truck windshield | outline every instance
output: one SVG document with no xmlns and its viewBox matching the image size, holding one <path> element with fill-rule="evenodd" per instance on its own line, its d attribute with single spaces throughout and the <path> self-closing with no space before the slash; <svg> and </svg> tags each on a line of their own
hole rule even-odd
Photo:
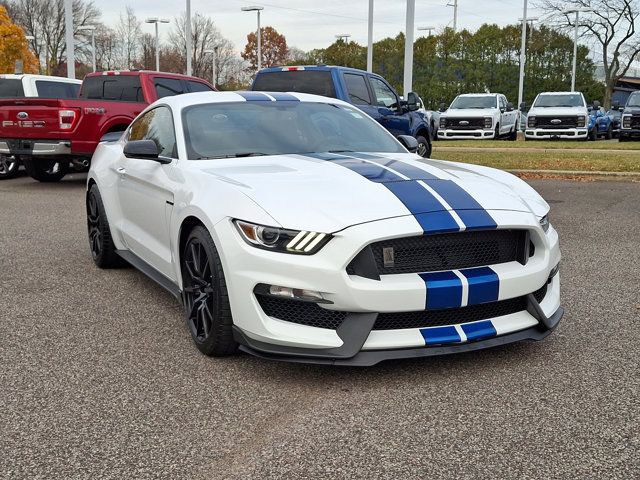
<svg viewBox="0 0 640 480">
<path fill-rule="evenodd" d="M 482 109 L 497 108 L 497 102 L 495 96 L 459 96 L 454 100 L 449 108 L 452 109 Z"/>
<path fill-rule="evenodd" d="M 23 97 L 24 93 L 21 79 L 4 79 L 0 78 L 0 98 L 10 98 Z"/>
<path fill-rule="evenodd" d="M 336 98 L 336 96 L 333 79 L 330 71 L 298 70 L 291 71 L 264 72 L 258 74 L 253 85 L 252 90 L 256 91 L 293 92 L 305 93 L 319 95 Z"/>
<path fill-rule="evenodd" d="M 585 107 L 585 104 L 582 95 L 578 94 L 545 94 L 543 95 L 539 95 L 533 105 L 534 108 L 568 107 Z"/>
<path fill-rule="evenodd" d="M 640 92 L 635 92 L 630 95 L 630 96 L 627 102 L 626 107 L 640 107 Z"/>
<path fill-rule="evenodd" d="M 320 152 L 371 152 L 406 153 L 399 143 L 377 123 L 357 109 L 341 105 L 322 103 L 284 102 L 254 102 L 201 104 L 188 107 L 183 110 L 183 124 L 186 147 L 190 160 L 286 154 L 300 154 Z"/>
</svg>

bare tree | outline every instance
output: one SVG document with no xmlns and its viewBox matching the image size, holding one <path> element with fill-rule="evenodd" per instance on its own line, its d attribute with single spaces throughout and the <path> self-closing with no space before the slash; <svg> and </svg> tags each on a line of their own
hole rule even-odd
<svg viewBox="0 0 640 480">
<path fill-rule="evenodd" d="M 118 44 L 116 32 L 114 30 L 103 25 L 99 25 L 95 33 L 96 59 L 98 70 L 112 70 L 117 68 Z"/>
<path fill-rule="evenodd" d="M 133 9 L 129 6 L 127 6 L 124 14 L 120 14 L 119 22 L 116 26 L 116 32 L 118 40 L 119 53 L 118 58 L 119 67 L 125 69 L 131 69 L 140 49 L 141 23 L 138 19 Z"/>
<path fill-rule="evenodd" d="M 565 13 L 566 9 L 579 8 L 592 8 L 593 12 L 584 12 L 580 14 L 580 24 L 586 31 L 586 35 L 596 41 L 602 50 L 601 55 L 605 77 L 605 91 L 604 104 L 605 108 L 610 108 L 613 91 L 618 80 L 627 74 L 631 66 L 640 56 L 640 33 L 635 30 L 635 23 L 640 16 L 640 1 L 636 0 L 541 0 L 538 5 L 548 13 L 552 14 L 558 26 L 565 29 L 575 28 L 575 14 Z"/>
<path fill-rule="evenodd" d="M 14 0 L 9 2 L 11 13 L 16 23 L 24 29 L 26 34 L 35 37 L 30 42 L 30 46 L 38 58 L 45 57 L 45 71 L 49 73 L 65 60 L 66 52 L 64 0 Z M 91 1 L 73 0 L 73 11 L 74 35 L 78 33 L 78 27 L 97 24 L 100 18 L 100 12 Z"/>
</svg>

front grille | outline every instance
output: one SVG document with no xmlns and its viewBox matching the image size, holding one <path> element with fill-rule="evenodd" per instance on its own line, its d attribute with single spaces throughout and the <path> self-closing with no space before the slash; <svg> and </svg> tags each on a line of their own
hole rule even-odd
<svg viewBox="0 0 640 480">
<path fill-rule="evenodd" d="M 420 328 L 458 324 L 498 317 L 526 310 L 527 304 L 526 295 L 512 299 L 458 308 L 379 314 L 373 328 L 377 330 Z M 268 316 L 293 323 L 327 329 L 337 329 L 349 313 L 324 309 L 313 303 L 282 299 L 266 295 L 257 294 L 256 296 L 261 307 Z M 545 297 L 547 289 L 547 283 L 533 294 L 539 303 Z"/>
<path fill-rule="evenodd" d="M 576 128 L 578 123 L 577 116 L 535 116 L 535 126 L 539 128 L 550 129 L 555 129 Z M 559 124 L 558 122 L 551 123 L 556 120 L 559 120 Z"/>
<path fill-rule="evenodd" d="M 635 115 L 631 117 L 631 127 L 629 128 L 636 129 L 640 129 L 640 116 Z"/>
<path fill-rule="evenodd" d="M 377 330 L 408 329 L 451 325 L 478 321 L 502 316 L 526 310 L 527 306 L 527 300 L 526 296 L 511 299 L 459 308 L 391 313 L 380 313 L 372 329 Z M 547 283 L 533 294 L 539 303 L 546 294 Z"/>
<path fill-rule="evenodd" d="M 458 129 L 462 130 L 484 128 L 484 117 L 478 118 L 445 118 L 445 128 L 450 128 L 458 130 Z"/>
<path fill-rule="evenodd" d="M 494 230 L 468 231 L 463 232 L 407 237 L 376 242 L 370 245 L 379 274 L 419 273 L 493 265 L 513 261 L 526 262 L 528 254 L 524 253 L 529 241 L 527 230 Z M 347 268 L 347 273 L 353 275 L 358 274 L 354 259 Z M 387 261 L 385 265 L 385 253 Z"/>
<path fill-rule="evenodd" d="M 282 299 L 273 296 L 256 294 L 256 296 L 261 307 L 266 315 L 275 318 L 293 323 L 321 328 L 332 329 L 334 330 L 338 328 L 349 312 L 327 310 L 314 303 Z"/>
</svg>

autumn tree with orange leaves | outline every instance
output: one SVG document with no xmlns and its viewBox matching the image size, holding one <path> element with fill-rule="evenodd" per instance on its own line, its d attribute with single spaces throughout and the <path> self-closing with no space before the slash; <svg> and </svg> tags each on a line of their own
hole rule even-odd
<svg viewBox="0 0 640 480">
<path fill-rule="evenodd" d="M 0 73 L 14 73 L 16 60 L 23 60 L 23 73 L 38 73 L 39 67 L 38 62 L 35 56 L 30 50 L 23 29 L 12 22 L 5 7 L 0 6 Z"/>
<path fill-rule="evenodd" d="M 285 64 L 288 53 L 288 49 L 285 36 L 279 33 L 271 26 L 261 28 L 261 48 L 262 58 L 261 67 L 268 67 Z M 241 54 L 242 58 L 250 63 L 253 69 L 257 69 L 257 37 L 255 31 L 247 35 L 248 42 L 243 53 Z"/>
</svg>

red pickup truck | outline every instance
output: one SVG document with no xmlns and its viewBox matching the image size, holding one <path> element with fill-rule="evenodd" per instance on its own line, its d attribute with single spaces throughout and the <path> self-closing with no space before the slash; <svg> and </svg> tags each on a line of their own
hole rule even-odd
<svg viewBox="0 0 640 480">
<path fill-rule="evenodd" d="M 29 175 L 37 180 L 45 182 L 59 181 L 69 170 L 71 164 L 88 165 L 92 155 L 104 134 L 123 131 L 147 105 L 162 97 L 185 93 L 215 90 L 203 79 L 174 74 L 145 71 L 89 73 L 83 82 L 78 99 L 17 98 L 0 100 L 0 155 L 14 156 L 22 161 Z"/>
</svg>

